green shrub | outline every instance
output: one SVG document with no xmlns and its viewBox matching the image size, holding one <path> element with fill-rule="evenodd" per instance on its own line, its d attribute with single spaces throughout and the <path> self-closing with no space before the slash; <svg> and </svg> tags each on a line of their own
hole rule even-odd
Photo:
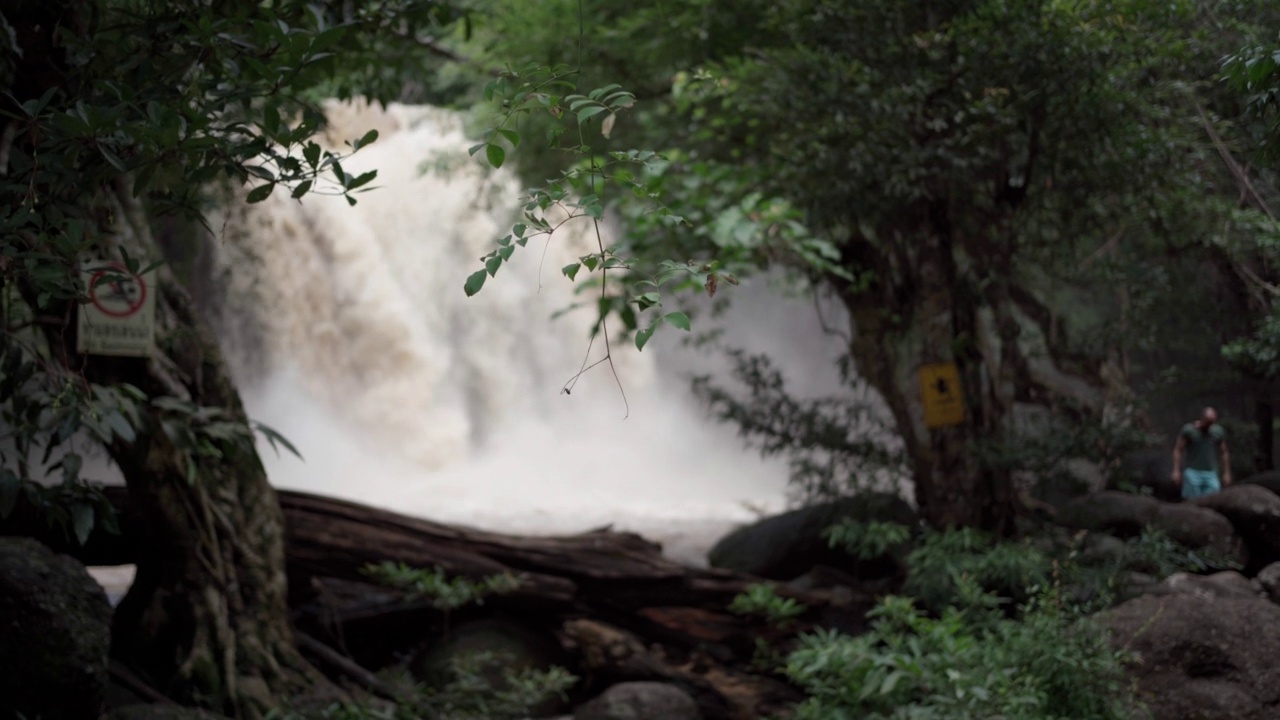
<svg viewBox="0 0 1280 720">
<path fill-rule="evenodd" d="M 999 542 L 982 531 L 967 529 L 927 532 L 907 558 L 908 574 L 902 593 L 917 599 L 925 609 L 938 612 L 957 603 L 961 596 L 961 580 L 966 579 L 982 591 L 1019 603 L 1029 599 L 1033 588 L 1046 586 L 1052 571 L 1052 558 L 1026 542 Z"/>
<path fill-rule="evenodd" d="M 909 598 L 887 597 L 868 615 L 874 619 L 870 631 L 855 638 L 826 630 L 802 637 L 799 646 L 787 659 L 784 671 L 809 697 L 796 708 L 794 720 L 1026 720 L 1126 720 L 1133 701 L 1123 673 L 1123 654 L 1110 648 L 1101 631 L 1086 620 L 1062 611 L 1054 598 L 1028 606 L 1018 621 L 992 611 L 989 595 L 986 603 L 963 608 L 949 606 L 937 618 L 927 615 Z M 974 583 L 961 579 L 960 596 L 973 596 Z"/>
<path fill-rule="evenodd" d="M 870 521 L 862 521 L 846 519 L 827 528 L 823 533 L 831 547 L 842 550 L 861 560 L 873 560 L 892 553 L 905 546 L 911 538 L 912 530 L 909 526 L 894 522 Z"/>
<path fill-rule="evenodd" d="M 769 583 L 758 583 L 748 587 L 746 591 L 736 596 L 730 605 L 729 610 L 736 614 L 762 617 L 771 623 L 780 626 L 784 626 L 800 616 L 807 610 L 806 606 L 792 598 L 783 598 L 777 594 L 773 584 Z"/>
</svg>

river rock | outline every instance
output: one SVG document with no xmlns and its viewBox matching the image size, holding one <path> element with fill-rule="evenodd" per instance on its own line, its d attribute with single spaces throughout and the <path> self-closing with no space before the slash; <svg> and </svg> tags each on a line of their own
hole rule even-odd
<svg viewBox="0 0 1280 720">
<path fill-rule="evenodd" d="M 1246 485 L 1258 485 L 1267 489 L 1275 493 L 1280 494 L 1280 471 L 1272 470 L 1254 474 L 1247 477 L 1239 481 L 1239 484 Z"/>
<path fill-rule="evenodd" d="M 1249 571 L 1254 572 L 1280 559 L 1280 496 L 1259 484 L 1230 486 L 1215 494 L 1191 500 L 1188 504 L 1212 510 L 1227 518 L 1247 545 L 1249 556 Z"/>
<path fill-rule="evenodd" d="M 1266 596 L 1274 602 L 1280 603 L 1280 562 L 1275 562 L 1268 565 L 1259 571 L 1254 579 Z"/>
<path fill-rule="evenodd" d="M 1145 593 L 1156 595 L 1191 594 L 1206 598 L 1220 598 L 1253 599 L 1259 597 L 1259 590 L 1245 577 L 1236 571 L 1225 571 L 1208 575 L 1200 575 L 1182 572 L 1171 575 L 1159 583 L 1146 589 Z"/>
<path fill-rule="evenodd" d="M 1130 671 L 1137 681 L 1139 694 L 1156 720 L 1201 720 L 1212 718 L 1239 720 L 1273 720 L 1280 697 L 1280 607 L 1259 598 L 1207 597 L 1193 592 L 1161 595 L 1142 595 L 1094 617 L 1110 631 L 1113 645 L 1137 654 Z"/>
<path fill-rule="evenodd" d="M 822 534 L 825 529 L 843 519 L 890 522 L 912 525 L 916 519 L 914 511 L 901 497 L 886 493 L 867 493 L 851 498 L 802 508 L 766 518 L 738 529 L 721 539 L 709 552 L 709 562 L 712 567 L 729 569 L 771 579 L 788 580 L 802 575 L 819 563 L 837 567 L 854 565 L 854 559 L 845 553 L 831 549 Z M 893 572 L 886 563 L 883 572 Z"/>
<path fill-rule="evenodd" d="M 1137 535 L 1144 529 L 1150 528 L 1165 532 L 1170 538 L 1191 549 L 1208 548 L 1231 559 L 1243 561 L 1245 548 L 1232 523 L 1213 508 L 1189 503 L 1167 503 L 1149 496 L 1115 491 L 1103 491 L 1068 504 L 1057 514 L 1057 522 L 1068 527 L 1113 533 L 1123 536 Z"/>
<path fill-rule="evenodd" d="M 574 720 L 702 720 L 702 715 L 697 705 L 690 695 L 675 685 L 658 682 L 625 682 L 612 686 L 594 699 L 575 709 Z"/>
<path fill-rule="evenodd" d="M 37 541 L 22 537 L 0 538 L 0 716 L 9 717 L 19 713 L 43 720 L 96 718 L 100 712 L 107 683 L 107 655 L 109 647 L 111 609 L 104 592 L 79 562 L 54 552 Z"/>
</svg>

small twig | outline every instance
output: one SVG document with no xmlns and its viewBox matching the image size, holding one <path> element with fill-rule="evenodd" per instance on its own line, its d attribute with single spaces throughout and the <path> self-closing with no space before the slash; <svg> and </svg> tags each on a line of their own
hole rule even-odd
<svg viewBox="0 0 1280 720">
<path fill-rule="evenodd" d="M 1221 138 L 1212 125 L 1199 102 L 1194 102 L 1195 108 L 1206 131 L 1220 156 L 1239 184 L 1242 192 L 1252 199 L 1254 203 L 1270 220 L 1275 221 L 1276 217 L 1266 202 L 1261 196 L 1253 185 L 1246 170 L 1232 155 Z"/>
<path fill-rule="evenodd" d="M 1123 236 L 1125 228 L 1121 228 L 1101 246 L 1082 261 L 1078 267 L 1081 269 L 1086 269 L 1098 258 L 1114 249 Z"/>
<path fill-rule="evenodd" d="M 821 307 L 821 300 L 816 283 L 810 282 L 810 287 L 812 295 L 815 312 L 819 322 L 820 328 L 825 334 L 832 335 L 841 338 L 847 344 L 852 344 L 852 337 L 847 333 L 836 328 L 828 326 Z"/>
</svg>

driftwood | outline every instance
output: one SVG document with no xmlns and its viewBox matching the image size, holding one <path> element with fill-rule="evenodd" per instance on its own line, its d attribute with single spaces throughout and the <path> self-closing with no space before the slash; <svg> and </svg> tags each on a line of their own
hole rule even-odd
<svg viewBox="0 0 1280 720">
<path fill-rule="evenodd" d="M 666 680 L 680 685 L 697 697 L 709 720 L 761 717 L 780 708 L 780 699 L 790 697 L 785 685 L 756 671 L 751 664 L 758 637 L 776 644 L 832 611 L 854 616 L 870 604 L 870 598 L 828 591 L 777 587 L 778 594 L 806 603 L 812 610 L 786 634 L 760 619 L 739 617 L 726 611 L 731 600 L 759 579 L 725 570 L 687 567 L 663 557 L 658 545 L 634 534 L 601 530 L 560 537 L 522 537 L 438 523 L 342 500 L 283 490 L 278 494 L 285 518 L 287 563 L 295 601 L 304 606 L 309 587 L 325 587 L 330 580 L 352 587 L 369 588 L 342 602 L 325 604 L 324 627 L 425 607 L 398 594 L 371 588 L 362 568 L 388 560 L 418 567 L 440 567 L 451 574 L 472 578 L 508 573 L 521 577 L 519 589 L 489 605 L 516 607 L 553 624 L 562 643 L 578 658 L 583 672 L 598 684 L 627 679 Z M 128 494 L 122 487 L 105 489 L 120 514 L 126 538 L 101 538 L 97 532 L 80 553 L 100 564 L 130 563 L 131 543 L 140 541 L 130 517 Z M 325 654 L 318 640 L 306 638 L 310 652 Z M 348 666 L 341 671 L 349 676 L 355 671 Z"/>
</svg>

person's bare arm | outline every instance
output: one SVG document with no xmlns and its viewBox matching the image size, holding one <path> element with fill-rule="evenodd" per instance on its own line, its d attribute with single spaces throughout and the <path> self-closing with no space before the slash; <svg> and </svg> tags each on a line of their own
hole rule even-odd
<svg viewBox="0 0 1280 720">
<path fill-rule="evenodd" d="M 1229 448 L 1225 439 L 1220 443 L 1221 461 L 1221 465 L 1223 469 L 1222 476 L 1222 486 L 1225 487 L 1232 485 L 1232 479 Z"/>
<path fill-rule="evenodd" d="M 1182 483 L 1182 459 L 1186 444 L 1186 439 L 1180 432 L 1173 450 L 1171 479 L 1175 486 L 1180 488 Z"/>
</svg>

